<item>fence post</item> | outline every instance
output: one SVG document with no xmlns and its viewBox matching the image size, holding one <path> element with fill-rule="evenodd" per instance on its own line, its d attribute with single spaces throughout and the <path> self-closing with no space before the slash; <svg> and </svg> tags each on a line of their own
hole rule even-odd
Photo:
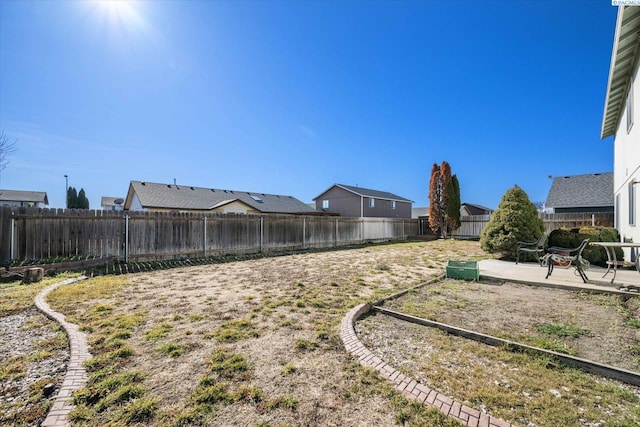
<svg viewBox="0 0 640 427">
<path fill-rule="evenodd" d="M 406 239 L 405 238 L 405 222 L 403 218 L 402 220 L 402 240 Z"/>
<path fill-rule="evenodd" d="M 334 242 L 334 246 L 337 247 L 338 237 L 338 218 L 336 217 L 335 221 L 335 225 Z"/>
<path fill-rule="evenodd" d="M 12 211 L 11 224 L 11 241 L 10 256 L 10 260 L 13 261 L 15 256 L 15 221 L 14 214 Z"/>
<path fill-rule="evenodd" d="M 260 237 L 259 244 L 259 252 L 263 252 L 263 237 L 264 223 L 263 225 L 264 218 L 262 215 L 260 218 L 260 226 L 259 235 L 260 233 L 259 239 Z"/>
<path fill-rule="evenodd" d="M 125 215 L 125 263 L 129 262 L 129 214 Z"/>
<path fill-rule="evenodd" d="M 306 247 L 306 219 L 303 215 L 302 220 L 303 218 L 302 236 L 302 249 L 305 249 Z"/>
<path fill-rule="evenodd" d="M 207 218 L 205 215 L 203 218 L 203 257 L 205 257 L 206 259 L 207 253 Z"/>
</svg>

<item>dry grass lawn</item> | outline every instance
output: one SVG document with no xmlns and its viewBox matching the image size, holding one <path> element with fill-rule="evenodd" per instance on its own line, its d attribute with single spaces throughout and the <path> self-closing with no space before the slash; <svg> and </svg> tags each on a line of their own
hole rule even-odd
<svg viewBox="0 0 640 427">
<path fill-rule="evenodd" d="M 236 426 L 332 425 L 339 426 L 379 425 L 457 425 L 454 421 L 442 417 L 439 413 L 408 402 L 372 372 L 361 368 L 345 351 L 339 339 L 339 324 L 346 311 L 359 303 L 372 301 L 426 281 L 441 274 L 448 259 L 486 259 L 477 242 L 436 241 L 392 244 L 328 252 L 319 252 L 121 276 L 104 276 L 60 288 L 50 295 L 50 304 L 86 331 L 95 357 L 87 364 L 91 375 L 90 384 L 76 396 L 77 408 L 72 415 L 77 425 L 137 424 L 164 426 L 197 425 Z"/>
</svg>

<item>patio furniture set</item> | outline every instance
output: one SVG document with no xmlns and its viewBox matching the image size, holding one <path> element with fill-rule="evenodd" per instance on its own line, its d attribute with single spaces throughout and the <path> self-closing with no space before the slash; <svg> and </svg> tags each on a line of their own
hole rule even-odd
<svg viewBox="0 0 640 427">
<path fill-rule="evenodd" d="M 585 270 L 589 268 L 589 262 L 582 257 L 582 253 L 589 244 L 589 239 L 584 239 L 578 247 L 574 248 L 566 248 L 554 246 L 550 247 L 545 250 L 545 245 L 548 238 L 547 233 L 534 242 L 517 242 L 517 248 L 516 265 L 520 260 L 520 253 L 526 254 L 533 254 L 540 265 L 547 268 L 547 274 L 545 280 L 551 275 L 555 266 L 559 266 L 567 268 L 573 266 L 576 272 L 582 279 L 585 284 L 588 280 Z M 635 266 L 636 270 L 640 273 L 640 257 L 636 253 L 635 261 L 631 262 L 617 259 L 615 248 L 631 248 L 634 250 L 640 248 L 640 243 L 624 242 L 591 242 L 591 245 L 603 247 L 607 255 L 607 269 L 602 278 L 606 277 L 610 272 L 614 272 L 611 281 L 613 285 L 618 267 L 624 267 Z"/>
</svg>

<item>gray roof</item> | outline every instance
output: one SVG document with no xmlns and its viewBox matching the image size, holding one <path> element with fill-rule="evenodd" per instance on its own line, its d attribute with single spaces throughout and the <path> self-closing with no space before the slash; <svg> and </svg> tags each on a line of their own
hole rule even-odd
<svg viewBox="0 0 640 427">
<path fill-rule="evenodd" d="M 602 173 L 558 177 L 554 177 L 545 205 L 552 208 L 598 207 L 614 206 L 613 172 Z"/>
<path fill-rule="evenodd" d="M 119 199 L 123 201 L 124 201 L 124 197 L 116 197 L 102 196 L 101 199 L 101 206 L 104 207 L 117 206 L 121 206 L 117 204 L 114 202 Z"/>
<path fill-rule="evenodd" d="M 601 139 L 615 134 L 623 111 L 634 69 L 640 59 L 640 16 L 640 7 L 634 6 L 619 6 L 612 51 L 612 55 L 608 80 L 601 133 Z"/>
<path fill-rule="evenodd" d="M 413 207 L 412 210 L 412 218 L 414 218 L 427 217 L 428 215 L 429 207 Z"/>
<path fill-rule="evenodd" d="M 485 214 L 493 212 L 494 210 L 481 205 L 468 203 L 462 203 L 461 206 L 466 206 L 467 210 L 473 215 L 485 215 Z"/>
<path fill-rule="evenodd" d="M 355 194 L 359 196 L 372 197 L 370 198 L 393 200 L 397 201 L 413 203 L 413 201 L 389 192 L 381 191 L 354 186 L 352 186 L 341 184 L 335 184 L 315 198 L 313 200 L 320 198 L 321 196 L 332 188 L 336 186 L 342 188 Z"/>
<path fill-rule="evenodd" d="M 48 206 L 48 200 L 46 192 L 30 191 L 8 190 L 4 190 L 0 189 L 0 201 L 26 202 L 30 202 L 43 203 Z"/>
<path fill-rule="evenodd" d="M 262 213 L 299 213 L 316 212 L 311 207 L 291 196 L 252 192 L 218 189 L 195 187 L 183 185 L 163 184 L 138 181 L 131 181 L 129 191 L 125 205 L 130 206 L 133 189 L 144 208 L 157 208 L 183 210 L 210 210 L 218 206 L 237 200 Z"/>
</svg>

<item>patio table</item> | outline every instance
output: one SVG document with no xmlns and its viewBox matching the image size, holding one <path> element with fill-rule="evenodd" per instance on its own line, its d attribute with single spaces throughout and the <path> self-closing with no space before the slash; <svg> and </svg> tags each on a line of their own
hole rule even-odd
<svg viewBox="0 0 640 427">
<path fill-rule="evenodd" d="M 607 263 L 607 269 L 605 273 L 602 277 L 604 278 L 609 272 L 613 271 L 613 276 L 610 282 L 613 284 L 616 276 L 617 266 L 630 266 L 635 265 L 636 270 L 640 273 L 640 256 L 636 255 L 635 263 L 618 260 L 617 259 L 615 251 L 616 248 L 640 248 L 640 243 L 622 242 L 592 242 L 591 245 L 604 247 L 608 258 Z"/>
</svg>

